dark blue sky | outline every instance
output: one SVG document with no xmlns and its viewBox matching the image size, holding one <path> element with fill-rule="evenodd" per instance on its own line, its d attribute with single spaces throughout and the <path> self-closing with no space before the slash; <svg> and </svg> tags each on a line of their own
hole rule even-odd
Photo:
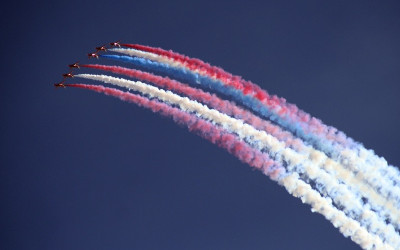
<svg viewBox="0 0 400 250">
<path fill-rule="evenodd" d="M 277 94 L 375 150 L 394 165 L 400 165 L 399 142 L 400 108 L 400 6 L 397 1 L 299 1 L 261 1 L 249 3 L 245 1 L 65 1 L 56 3 L 49 1 L 23 1 L 11 3 L 1 9 L 2 52 L 1 117 L 0 189 L 1 195 L 0 218 L 0 249 L 277 249 L 359 249 L 357 245 L 345 237 L 320 215 L 311 213 L 309 206 L 292 197 L 281 187 L 260 173 L 251 169 L 224 151 L 177 126 L 171 121 L 130 104 L 87 91 L 74 89 L 54 89 L 52 84 L 61 80 L 61 74 L 67 72 L 67 64 L 77 61 L 87 62 L 86 56 L 94 47 L 118 39 L 128 43 L 137 43 L 171 49 L 204 60 L 257 83 L 272 94 Z"/>
</svg>

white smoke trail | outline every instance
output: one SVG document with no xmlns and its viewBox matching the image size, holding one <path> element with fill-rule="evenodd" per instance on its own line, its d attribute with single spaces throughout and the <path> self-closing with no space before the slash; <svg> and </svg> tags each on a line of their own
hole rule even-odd
<svg viewBox="0 0 400 250">
<path fill-rule="evenodd" d="M 360 204 L 353 193 L 349 192 L 343 184 L 339 184 L 338 181 L 311 164 L 304 156 L 298 154 L 292 150 L 287 148 L 273 137 L 261 131 L 256 130 L 252 127 L 217 111 L 208 109 L 207 107 L 187 98 L 183 98 L 171 92 L 158 89 L 140 82 L 136 82 L 118 78 L 101 75 L 89 75 L 85 74 L 76 76 L 110 83 L 138 91 L 142 93 L 179 106 L 183 110 L 191 112 L 195 112 L 199 115 L 221 125 L 228 130 L 238 134 L 242 139 L 254 138 L 253 144 L 263 144 L 261 148 L 267 147 L 272 154 L 279 158 L 281 155 L 289 164 L 289 170 L 303 171 L 299 164 L 304 164 L 304 169 L 309 177 L 325 188 L 326 194 L 332 196 L 335 202 L 343 206 L 346 212 L 351 216 L 359 220 L 361 225 L 366 227 L 370 232 L 378 235 L 383 238 L 386 242 L 397 246 L 399 243 L 399 238 L 394 231 L 393 227 L 387 225 L 378 219 L 375 213 Z"/>
<path fill-rule="evenodd" d="M 396 229 L 400 229 L 400 210 L 396 208 L 395 204 L 391 200 L 387 200 L 383 197 L 374 189 L 367 185 L 363 182 L 364 178 L 360 173 L 356 175 L 336 162 L 329 158 L 323 153 L 308 146 L 304 146 L 301 151 L 307 154 L 312 163 L 322 167 L 330 174 L 346 184 L 350 189 L 350 190 L 356 194 L 358 198 L 363 197 L 367 199 L 366 203 L 370 205 L 372 209 L 378 213 L 380 217 L 384 218 L 389 220 Z"/>
<path fill-rule="evenodd" d="M 349 149 L 344 149 L 341 153 L 344 162 L 348 162 L 353 171 L 367 180 L 369 184 L 379 190 L 380 193 L 389 200 L 392 200 L 396 205 L 397 209 L 400 209 L 400 175 L 399 171 L 396 167 L 389 165 L 385 159 L 374 154 L 373 150 L 367 150 L 360 144 L 359 147 L 351 150 Z M 386 180 L 382 182 L 382 176 Z"/>
<path fill-rule="evenodd" d="M 312 189 L 310 185 L 300 180 L 297 172 L 287 176 L 279 182 L 284 186 L 290 194 L 301 199 L 303 203 L 311 204 L 312 208 L 312 212 L 317 212 L 321 214 L 336 227 L 337 227 L 344 236 L 349 237 L 355 242 L 365 249 L 395 249 L 386 243 L 383 243 L 381 239 L 376 235 L 372 235 L 356 221 L 349 218 L 341 211 L 332 206 L 332 201 L 328 198 L 323 198 L 319 193 Z"/>
<path fill-rule="evenodd" d="M 368 150 L 361 146 L 355 149 L 351 149 L 338 146 L 340 149 L 339 156 L 334 158 L 340 160 L 341 164 L 345 166 L 354 173 L 357 178 L 364 179 L 367 184 L 372 187 L 388 201 L 394 209 L 399 210 L 400 208 L 400 181 L 397 179 L 395 167 L 389 166 L 385 160 L 375 155 L 372 150 Z"/>
<path fill-rule="evenodd" d="M 358 153 L 354 151 L 337 144 L 333 145 L 339 153 L 333 156 L 333 159 L 339 162 L 344 166 L 351 170 L 358 179 L 365 179 L 367 184 L 384 196 L 379 198 L 381 200 L 385 198 L 389 203 L 387 207 L 392 210 L 400 210 L 400 175 L 398 170 L 392 166 L 388 166 L 387 162 L 382 158 L 377 157 L 371 150 L 367 150 L 360 145 Z M 127 55 L 145 58 L 154 61 L 167 64 L 173 67 L 181 68 L 187 66 L 183 63 L 154 53 L 128 48 L 112 48 L 111 51 Z M 194 72 L 203 75 L 207 76 L 207 72 L 203 71 L 200 69 L 195 69 Z M 400 223 L 400 215 L 395 218 L 390 219 L 398 224 Z M 215 80 L 217 80 L 216 76 L 210 76 Z M 388 180 L 391 180 L 391 184 Z"/>
</svg>

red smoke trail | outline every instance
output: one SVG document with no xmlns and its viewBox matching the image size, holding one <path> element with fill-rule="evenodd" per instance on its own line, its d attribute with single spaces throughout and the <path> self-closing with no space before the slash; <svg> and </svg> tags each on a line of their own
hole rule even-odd
<svg viewBox="0 0 400 250">
<path fill-rule="evenodd" d="M 239 76 L 235 76 L 218 67 L 209 64 L 199 59 L 188 57 L 170 50 L 169 51 L 159 48 L 135 44 L 122 44 L 123 46 L 135 49 L 153 53 L 170 58 L 183 64 L 191 70 L 198 70 L 209 76 L 214 77 L 228 85 L 243 92 L 245 95 L 249 95 L 257 99 L 272 110 L 273 110 L 280 116 L 289 118 L 292 123 L 299 122 L 304 131 L 314 133 L 318 135 L 326 137 L 329 140 L 334 140 L 345 145 L 353 145 L 354 143 L 351 139 L 346 137 L 343 133 L 338 133 L 337 129 L 324 125 L 320 120 L 313 117 L 301 110 L 294 104 L 287 103 L 284 98 L 280 98 L 274 95 L 270 95 L 258 86 L 250 81 L 246 81 Z"/>
<path fill-rule="evenodd" d="M 88 65 L 80 65 L 83 67 L 97 69 L 124 75 L 137 79 L 154 83 L 160 87 L 188 96 L 191 99 L 199 101 L 212 108 L 214 108 L 226 114 L 242 120 L 256 128 L 256 129 L 263 130 L 271 134 L 278 139 L 286 142 L 288 146 L 291 146 L 298 151 L 302 144 L 301 140 L 295 138 L 288 132 L 283 130 L 267 121 L 260 118 L 250 112 L 239 107 L 229 101 L 223 100 L 213 94 L 207 93 L 202 90 L 194 88 L 175 80 L 172 80 L 167 77 L 156 76 L 156 75 L 138 70 L 116 66 L 96 65 L 90 64 Z"/>
<path fill-rule="evenodd" d="M 151 100 L 142 96 L 119 90 L 98 85 L 72 84 L 65 84 L 65 86 L 86 89 L 116 97 L 124 101 L 135 103 L 139 106 L 150 109 L 154 112 L 173 119 L 176 123 L 188 127 L 189 131 L 193 132 L 208 140 L 222 148 L 223 148 L 243 162 L 262 171 L 268 175 L 271 179 L 276 180 L 285 170 L 277 163 L 268 157 L 268 155 L 260 152 L 239 139 L 234 135 L 227 132 L 223 129 L 214 125 L 209 122 L 199 118 L 194 115 L 184 112 L 177 108 L 171 107 L 164 103 L 155 100 Z"/>
</svg>

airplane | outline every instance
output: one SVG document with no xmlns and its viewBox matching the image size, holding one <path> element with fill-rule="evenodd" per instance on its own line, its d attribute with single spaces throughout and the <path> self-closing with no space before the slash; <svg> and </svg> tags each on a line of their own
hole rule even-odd
<svg viewBox="0 0 400 250">
<path fill-rule="evenodd" d="M 117 42 L 112 42 L 109 44 L 113 47 L 119 47 L 120 48 L 121 47 L 120 42 L 121 41 L 115 41 Z"/>
<path fill-rule="evenodd" d="M 56 88 L 61 87 L 66 88 L 65 84 L 64 86 L 64 81 L 63 81 L 59 83 L 55 83 L 54 85 Z"/>
<path fill-rule="evenodd" d="M 89 59 L 92 58 L 97 58 L 98 60 L 99 57 L 97 53 L 97 52 L 93 53 L 89 53 L 88 55 Z"/>
<path fill-rule="evenodd" d="M 96 52 L 103 51 L 107 51 L 107 49 L 105 45 L 98 47 L 96 47 Z"/>
<path fill-rule="evenodd" d="M 76 62 L 67 66 L 72 69 L 73 68 L 80 68 L 79 64 L 78 63 L 80 62 Z"/>
<path fill-rule="evenodd" d="M 61 75 L 65 78 L 63 79 L 67 78 L 71 78 L 75 76 L 72 74 L 72 71 L 68 73 Z"/>
</svg>

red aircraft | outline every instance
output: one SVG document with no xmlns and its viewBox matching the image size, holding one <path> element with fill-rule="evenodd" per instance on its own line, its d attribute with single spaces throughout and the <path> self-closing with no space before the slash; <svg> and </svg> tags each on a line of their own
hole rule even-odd
<svg viewBox="0 0 400 250">
<path fill-rule="evenodd" d="M 115 41 L 117 42 L 112 42 L 109 44 L 113 47 L 121 47 L 120 42 L 121 41 Z"/>
<path fill-rule="evenodd" d="M 107 51 L 107 49 L 105 45 L 98 47 L 96 47 L 96 52 L 103 51 Z"/>
<path fill-rule="evenodd" d="M 61 87 L 66 88 L 65 84 L 64 86 L 64 81 L 63 81 L 59 83 L 55 83 L 54 85 L 56 88 Z"/>
<path fill-rule="evenodd" d="M 97 58 L 98 60 L 99 57 L 97 53 L 97 52 L 93 53 L 89 53 L 88 56 L 89 60 L 91 58 Z"/>
<path fill-rule="evenodd" d="M 67 66 L 72 69 L 73 68 L 80 68 L 79 64 L 78 63 L 80 62 L 76 62 Z"/>
<path fill-rule="evenodd" d="M 65 78 L 63 79 L 67 78 L 71 78 L 75 76 L 72 74 L 72 71 L 68 73 L 61 75 Z"/>
</svg>

